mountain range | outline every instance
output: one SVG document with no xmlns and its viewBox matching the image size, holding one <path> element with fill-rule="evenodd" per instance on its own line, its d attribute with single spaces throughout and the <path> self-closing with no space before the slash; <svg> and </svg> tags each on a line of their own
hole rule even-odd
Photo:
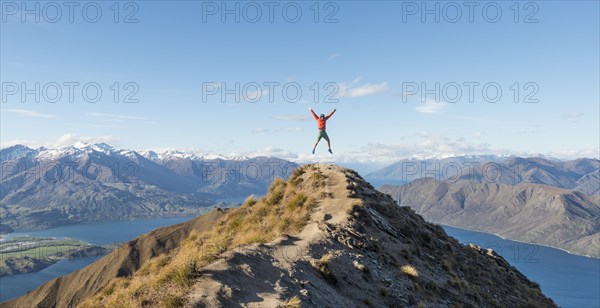
<svg viewBox="0 0 600 308">
<path fill-rule="evenodd" d="M 561 248 L 574 253 L 600 258 L 600 160 L 585 158 L 567 161 L 536 157 L 531 158 L 513 157 L 500 158 L 479 156 L 420 161 L 410 160 L 402 161 L 367 175 L 366 178 L 376 178 L 382 183 L 403 183 L 399 185 L 382 185 L 379 190 L 393 196 L 400 205 L 410 207 L 429 221 L 442 224 L 497 234 L 509 239 L 541 244 Z"/>
<path fill-rule="evenodd" d="M 54 279 L 21 297 L 2 303 L 0 307 L 340 307 L 446 307 L 450 306 L 491 307 L 556 307 L 541 291 L 538 284 L 529 280 L 494 251 L 473 245 L 465 246 L 447 235 L 441 227 L 427 222 L 409 208 L 397 206 L 392 198 L 376 190 L 354 171 L 333 165 L 320 164 L 303 166 L 295 170 L 287 181 L 275 180 L 264 198 L 248 198 L 239 209 L 218 209 L 185 223 L 158 229 L 131 241 L 90 265 L 69 275 Z"/>
<path fill-rule="evenodd" d="M 18 229 L 34 229 L 95 220 L 113 220 L 155 217 L 195 215 L 218 202 L 237 202 L 251 194 L 263 195 L 275 177 L 286 177 L 297 164 L 272 157 L 235 157 L 229 158 L 212 155 L 200 156 L 173 151 L 159 153 L 151 151 L 139 152 L 114 148 L 106 144 L 79 144 L 55 149 L 43 148 L 33 149 L 20 144 L 0 150 L 1 167 L 0 174 L 0 216 L 3 230 Z"/>
<path fill-rule="evenodd" d="M 446 182 L 455 182 L 461 180 L 467 180 L 475 182 L 494 183 L 513 185 L 521 183 L 531 183 L 544 184 L 557 187 L 578 190 L 591 195 L 598 194 L 600 190 L 600 159 L 583 158 L 572 160 L 561 160 L 539 157 L 503 157 L 491 155 L 483 156 L 462 156 L 440 159 L 415 160 L 415 159 L 402 160 L 376 171 L 366 174 L 365 178 L 372 182 L 398 185 L 408 183 L 416 179 L 427 177 Z"/>
</svg>

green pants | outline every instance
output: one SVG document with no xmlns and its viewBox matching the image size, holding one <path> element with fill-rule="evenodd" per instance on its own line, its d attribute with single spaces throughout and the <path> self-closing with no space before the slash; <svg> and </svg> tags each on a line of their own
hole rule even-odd
<svg viewBox="0 0 600 308">
<path fill-rule="evenodd" d="M 319 130 L 318 136 L 317 138 L 317 142 L 319 142 L 321 138 L 322 138 L 329 142 L 330 140 L 325 130 Z"/>
</svg>

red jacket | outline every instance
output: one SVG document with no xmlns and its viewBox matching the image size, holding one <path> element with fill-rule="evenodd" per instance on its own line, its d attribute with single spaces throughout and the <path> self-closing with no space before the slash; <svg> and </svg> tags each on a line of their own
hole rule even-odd
<svg viewBox="0 0 600 308">
<path fill-rule="evenodd" d="M 325 130 L 326 128 L 326 121 L 334 114 L 336 110 L 334 110 L 328 115 L 322 119 L 318 116 L 315 113 L 312 109 L 310 110 L 313 116 L 317 121 L 319 130 Z"/>
</svg>

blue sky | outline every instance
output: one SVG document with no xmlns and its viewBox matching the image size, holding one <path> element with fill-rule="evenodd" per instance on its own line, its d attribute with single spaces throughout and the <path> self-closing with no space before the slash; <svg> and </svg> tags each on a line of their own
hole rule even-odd
<svg viewBox="0 0 600 308">
<path fill-rule="evenodd" d="M 112 2 L 97 2 L 103 13 L 95 24 L 83 18 L 93 19 L 95 6 L 80 1 L 70 23 L 68 7 L 62 6 L 62 17 L 56 18 L 56 8 L 40 3 L 39 22 L 34 21 L 35 13 L 23 16 L 22 2 L 2 2 L 0 73 L 2 85 L 1 146 L 21 143 L 33 146 L 58 146 L 80 141 L 109 143 L 117 147 L 136 149 L 177 149 L 226 154 L 273 155 L 296 160 L 313 159 L 310 153 L 317 128 L 306 107 L 311 106 L 319 113 L 339 110 L 327 124 L 335 155 L 330 157 L 322 144 L 315 159 L 383 165 L 406 156 L 444 154 L 542 154 L 560 157 L 598 156 L 600 123 L 599 6 L 597 1 L 541 1 L 529 6 L 520 1 L 518 17 L 513 2 L 476 2 L 470 23 L 468 6 L 458 1 L 462 16 L 444 2 L 424 2 L 359 1 L 320 3 L 317 21 L 313 2 L 292 2 L 284 16 L 282 3 L 274 8 L 272 23 L 266 2 L 257 2 L 263 15 L 254 23 L 255 9 L 240 1 L 239 24 L 232 13 L 221 20 L 221 5 L 234 10 L 236 2 L 164 1 L 133 2 L 133 7 L 120 3 L 117 20 Z M 87 83 L 96 83 L 103 93 L 96 104 L 86 101 L 80 89 Z M 231 94 L 222 102 L 219 91 L 234 88 L 236 83 L 249 89 L 237 104 Z M 21 98 L 22 85 L 30 89 L 38 83 L 49 92 L 36 103 L 33 93 Z M 299 86 L 303 93 L 296 103 L 281 93 L 285 85 Z M 407 84 L 434 89 L 439 82 L 440 102 Z M 203 84 L 219 83 L 220 87 L 203 102 Z M 261 84 L 262 96 L 256 104 L 246 100 L 257 94 L 251 84 Z M 73 103 L 68 102 L 68 82 L 77 83 Z M 51 103 L 55 83 L 61 86 L 62 94 L 58 102 Z M 441 8 L 437 14 L 420 15 L 422 8 L 434 9 L 436 4 Z M 337 103 L 324 103 L 324 96 L 334 90 Z M 320 85 L 319 102 L 315 104 L 311 85 Z M 136 103 L 124 103 L 124 96 L 135 90 Z M 472 104 L 469 100 L 467 83 L 476 83 Z M 290 22 L 297 6 L 303 11 L 297 22 Z M 118 103 L 114 103 L 114 83 L 120 85 Z M 485 101 L 494 99 L 497 87 L 503 91 L 496 103 Z M 523 103 L 529 93 L 538 103 Z M 270 93 L 265 83 L 279 83 Z M 457 84 L 463 93 L 452 103 L 455 96 Z M 26 9 L 35 9 L 35 2 L 26 2 Z M 415 6 L 419 10 L 412 16 L 406 12 Z M 217 14 L 206 15 L 216 3 Z M 322 89 L 328 83 L 336 84 L 337 88 Z M 480 91 L 488 83 L 487 98 Z M 520 91 L 515 103 L 515 84 Z M 293 86 L 287 95 L 294 96 Z M 87 5 L 87 16 L 81 9 Z"/>
</svg>

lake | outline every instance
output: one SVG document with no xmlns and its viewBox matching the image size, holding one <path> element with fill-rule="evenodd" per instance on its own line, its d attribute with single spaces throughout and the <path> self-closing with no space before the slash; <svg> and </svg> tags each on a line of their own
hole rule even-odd
<svg viewBox="0 0 600 308">
<path fill-rule="evenodd" d="M 181 217 L 177 218 L 154 219 L 142 220 L 97 222 L 64 226 L 43 230 L 39 230 L 4 234 L 3 238 L 8 239 L 21 236 L 52 237 L 62 238 L 65 237 L 77 239 L 85 241 L 95 245 L 101 245 L 113 243 L 125 242 L 133 239 L 138 236 L 160 227 L 172 225 L 190 220 L 193 217 Z M 62 260 L 38 272 L 8 276 L 0 278 L 0 301 L 4 301 L 24 294 L 29 291 L 54 278 L 65 275 L 84 267 L 98 259 L 100 257 L 84 257 L 86 258 L 68 259 Z"/>
<path fill-rule="evenodd" d="M 528 277 L 540 284 L 543 292 L 562 307 L 600 307 L 600 260 L 570 254 L 559 249 L 507 240 L 491 234 L 461 229 L 447 226 L 443 226 L 447 233 L 465 244 L 472 243 L 494 250 Z M 171 225 L 186 221 L 192 218 L 169 218 L 148 220 L 102 222 L 65 226 L 45 230 L 13 233 L 4 237 L 11 238 L 18 236 L 63 237 L 75 238 L 98 245 L 120 242 L 125 242 L 159 227 Z M 19 296 L 53 278 L 68 274 L 95 261 L 97 258 L 83 258 L 60 261 L 39 272 L 4 277 L 0 278 L 0 301 L 4 301 L 14 297 Z"/>
<path fill-rule="evenodd" d="M 495 235 L 446 226 L 442 226 L 447 234 L 455 238 L 464 244 L 473 243 L 480 246 L 494 249 L 498 254 L 503 256 L 507 261 L 530 279 L 539 283 L 544 294 L 551 298 L 561 307 L 600 307 L 600 260 L 571 254 L 565 251 L 549 247 L 507 240 Z"/>
</svg>

